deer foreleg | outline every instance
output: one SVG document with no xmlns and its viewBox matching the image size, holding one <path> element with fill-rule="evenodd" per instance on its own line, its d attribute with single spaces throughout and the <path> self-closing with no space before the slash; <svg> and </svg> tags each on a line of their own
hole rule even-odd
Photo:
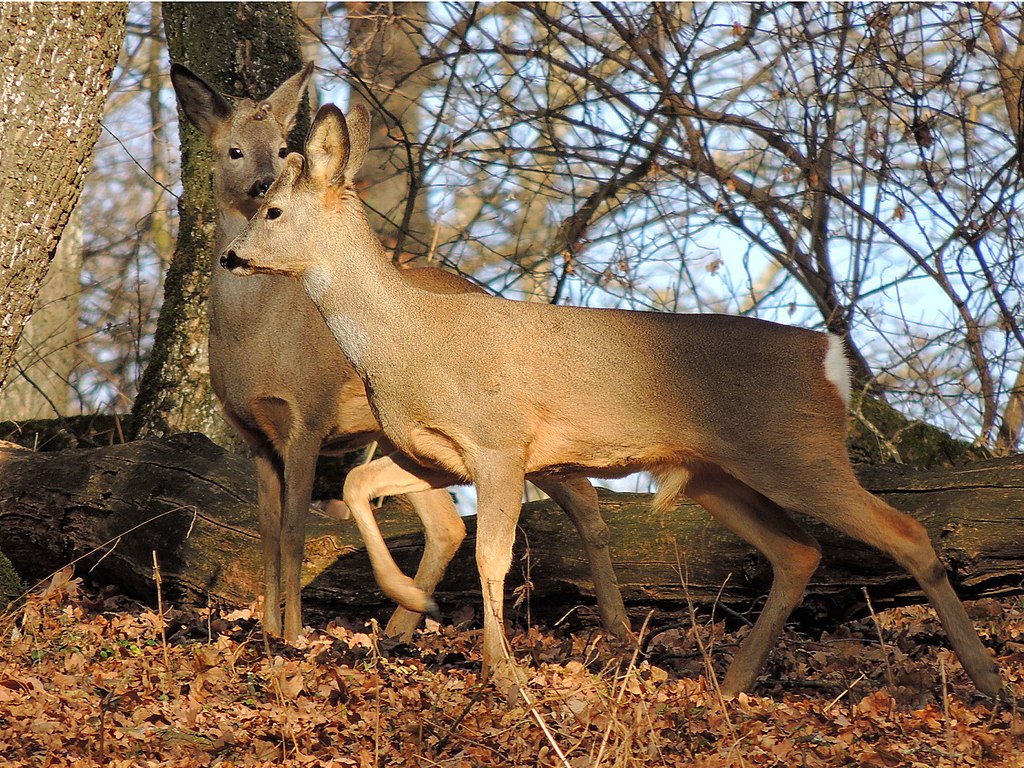
<svg viewBox="0 0 1024 768">
<path fill-rule="evenodd" d="M 465 524 L 457 512 L 448 491 L 433 490 L 406 495 L 425 528 L 425 547 L 413 582 L 430 597 L 466 535 Z M 385 635 L 410 640 L 421 618 L 421 614 L 411 612 L 400 606 L 393 614 L 385 629 Z"/>
<path fill-rule="evenodd" d="M 257 476 L 258 508 L 258 519 L 263 561 L 264 597 L 264 629 L 270 635 L 280 637 L 282 633 L 281 610 L 281 519 L 283 482 L 279 463 L 265 452 L 257 451 L 255 457 Z"/>
<path fill-rule="evenodd" d="M 384 457 L 352 469 L 345 480 L 343 498 L 351 513 L 366 547 L 375 578 L 384 593 L 406 610 L 417 614 L 436 611 L 436 605 L 426 590 L 403 573 L 394 560 L 380 531 L 372 509 L 372 500 L 380 496 L 418 493 L 446 487 L 449 480 L 434 477 L 426 470 L 416 474 L 400 466 L 390 457 Z M 425 526 L 433 526 L 434 520 L 433 514 L 427 514 L 428 521 L 417 507 Z M 444 510 L 442 522 L 449 513 Z M 441 568 L 442 574 L 447 562 Z"/>
<path fill-rule="evenodd" d="M 495 455 L 474 474 L 478 497 L 476 557 L 482 590 L 484 621 L 483 656 L 483 670 L 485 675 L 494 675 L 496 683 L 502 687 L 514 680 L 514 661 L 507 652 L 503 621 L 505 579 L 511 564 L 515 533 L 521 509 L 524 475 L 521 464 L 506 456 Z"/>
<path fill-rule="evenodd" d="M 282 505 L 281 538 L 282 579 L 285 602 L 284 621 L 284 639 L 294 641 L 302 632 L 301 591 L 301 570 L 304 557 L 305 532 L 306 520 L 309 513 L 320 440 L 302 440 L 289 447 L 284 469 L 284 489 Z"/>
</svg>

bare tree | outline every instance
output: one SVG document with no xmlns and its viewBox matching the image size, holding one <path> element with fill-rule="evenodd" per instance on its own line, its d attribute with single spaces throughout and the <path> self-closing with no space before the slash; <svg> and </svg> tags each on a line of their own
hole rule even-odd
<svg viewBox="0 0 1024 768">
<path fill-rule="evenodd" d="M 1006 111 L 1007 122 L 1016 143 L 1018 171 L 1024 176 L 1024 16 L 1018 14 L 1016 19 L 1011 19 L 987 2 L 979 2 L 977 7 L 982 19 L 982 26 L 989 43 L 999 76 L 999 83 Z M 995 444 L 998 453 L 1012 452 L 1019 445 L 1024 427 L 1024 365 L 1021 365 L 1009 394 L 1003 419 L 999 426 Z M 1012 25 L 1016 27 L 1015 32 L 1008 29 Z"/>
<path fill-rule="evenodd" d="M 423 115 L 419 105 L 428 86 L 429 71 L 421 63 L 422 30 L 427 18 L 427 4 L 407 2 L 350 2 L 346 9 L 349 30 L 348 75 L 358 96 L 372 105 L 380 116 L 372 134 L 370 155 L 361 175 L 366 184 L 364 200 L 370 212 L 372 222 L 387 246 L 395 250 L 395 258 L 404 261 L 427 255 L 433 233 L 422 183 L 421 153 L 412 150 L 418 146 Z"/>
<path fill-rule="evenodd" d="M 75 400 L 68 405 L 71 412 L 124 414 L 131 406 L 152 341 L 163 285 L 163 276 L 172 255 L 176 224 L 174 188 L 179 177 L 173 101 L 168 98 L 167 56 L 159 21 L 159 4 L 134 4 L 129 7 L 125 45 L 113 79 L 101 136 L 96 145 L 94 167 L 86 180 L 81 206 L 84 225 L 83 264 L 75 354 L 77 363 L 71 378 Z"/>
<path fill-rule="evenodd" d="M 76 208 L 64 229 L 47 273 L 41 284 L 33 313 L 25 325 L 0 403 L 0 420 L 22 420 L 61 417 L 68 413 L 71 396 L 71 373 L 75 364 L 75 347 L 78 337 L 78 304 L 82 266 L 82 225 L 80 208 Z"/>
<path fill-rule="evenodd" d="M 63 231 L 76 204 L 96 138 L 110 79 L 124 35 L 125 6 L 121 4 L 90 4 L 68 3 L 38 4 L 11 3 L 0 6 L 0 105 L 3 129 L 0 139 L 0 348 L 0 386 L 5 381 L 17 345 Z"/>
</svg>

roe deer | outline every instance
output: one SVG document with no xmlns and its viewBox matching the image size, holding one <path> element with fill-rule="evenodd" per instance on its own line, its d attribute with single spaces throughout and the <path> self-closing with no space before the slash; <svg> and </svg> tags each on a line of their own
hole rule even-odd
<svg viewBox="0 0 1024 768">
<path fill-rule="evenodd" d="M 294 640 L 301 631 L 300 577 L 306 518 L 310 505 L 317 454 L 348 452 L 378 440 L 386 450 L 389 446 L 370 408 L 363 385 L 300 287 L 292 280 L 275 276 L 240 282 L 216 267 L 211 278 L 209 355 L 212 385 L 227 418 L 255 454 L 258 484 L 259 525 L 263 552 L 265 603 L 264 627 L 270 634 L 281 635 L 281 585 L 285 604 L 283 637 Z M 209 139 L 215 155 L 214 178 L 217 207 L 217 254 L 240 231 L 254 212 L 284 161 L 286 137 L 293 124 L 313 64 L 308 64 L 260 103 L 245 98 L 232 103 L 183 66 L 174 63 L 170 77 L 187 118 Z M 422 612 L 434 606 L 429 597 L 465 535 L 465 526 L 444 489 L 408 495 L 425 528 L 425 550 L 414 580 L 407 579 L 396 567 L 377 573 L 383 592 L 400 604 L 385 633 L 410 638 Z M 544 489 L 563 507 L 579 531 L 590 564 L 600 616 L 606 629 L 619 636 L 629 631 L 629 623 L 611 564 L 606 525 L 600 517 L 596 493 L 587 480 L 544 483 Z M 457 275 L 432 268 L 403 270 L 403 279 L 423 290 L 442 292 L 483 292 Z M 353 512 L 373 562 L 392 562 L 368 505 Z"/>
<path fill-rule="evenodd" d="M 504 579 L 509 568 L 524 476 L 562 478 L 584 475 L 613 477 L 647 469 L 661 481 L 654 505 L 666 507 L 682 492 L 704 506 L 713 516 L 763 552 L 773 567 L 773 582 L 764 609 L 730 665 L 721 688 L 729 695 L 750 688 L 819 561 L 820 547 L 790 516 L 790 511 L 813 516 L 889 554 L 915 577 L 936 611 L 963 666 L 981 692 L 995 696 L 1001 688 L 1000 674 L 955 594 L 922 526 L 863 489 L 854 476 L 845 447 L 848 370 L 841 340 L 832 335 L 745 317 L 669 314 L 524 303 L 478 294 L 439 295 L 409 284 L 392 265 L 368 223 L 353 181 L 367 150 L 370 119 L 366 108 L 357 104 L 347 119 L 334 105 L 320 108 L 306 143 L 306 158 L 291 154 L 257 213 L 222 255 L 220 264 L 237 275 L 261 274 L 296 277 L 362 379 L 387 437 L 406 457 L 382 460 L 373 480 L 349 477 L 344 498 L 355 508 L 368 492 L 411 492 L 460 480 L 475 483 L 478 494 L 477 562 L 484 599 L 484 670 L 515 681 L 515 662 L 505 654 L 502 620 Z"/>
</svg>

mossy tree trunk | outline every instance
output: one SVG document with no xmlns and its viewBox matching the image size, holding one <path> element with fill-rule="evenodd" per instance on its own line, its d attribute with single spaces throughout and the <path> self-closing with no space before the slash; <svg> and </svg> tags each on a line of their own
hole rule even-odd
<svg viewBox="0 0 1024 768">
<path fill-rule="evenodd" d="M 236 445 L 236 437 L 221 415 L 209 381 L 207 297 L 216 237 L 216 208 L 213 185 L 213 158 L 207 140 L 179 113 L 184 193 L 179 202 L 179 232 L 176 248 L 166 277 L 164 298 L 152 351 L 133 410 L 133 436 L 160 436 L 189 431 L 202 432 L 221 445 Z M 163 5 L 165 33 L 172 60 L 186 65 L 224 95 L 257 99 L 264 98 L 302 66 L 296 18 L 290 3 L 168 3 Z M 291 143 L 297 151 L 309 123 L 301 116 Z"/>
</svg>

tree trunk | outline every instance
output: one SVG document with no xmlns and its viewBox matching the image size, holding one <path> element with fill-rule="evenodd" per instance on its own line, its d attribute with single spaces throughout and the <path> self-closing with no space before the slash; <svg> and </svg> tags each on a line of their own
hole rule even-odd
<svg viewBox="0 0 1024 768">
<path fill-rule="evenodd" d="M 388 249 L 395 249 L 395 259 L 405 262 L 425 256 L 430 252 L 433 232 L 419 166 L 421 117 L 419 103 L 429 82 L 421 60 L 420 50 L 428 8 L 426 4 L 409 2 L 350 2 L 346 10 L 349 23 L 349 46 L 356 89 L 361 98 L 369 101 L 374 117 L 368 155 L 358 178 L 367 184 L 362 195 L 372 227 Z"/>
<path fill-rule="evenodd" d="M 33 314 L 24 327 L 14 360 L 14 370 L 9 373 L 0 404 L 0 420 L 24 421 L 34 419 L 51 419 L 67 416 L 71 400 L 70 377 L 76 361 L 75 346 L 78 340 L 78 316 L 82 266 L 82 218 L 79 207 L 72 215 L 61 236 L 54 256 L 40 288 Z"/>
<path fill-rule="evenodd" d="M 216 236 L 216 208 L 213 189 L 211 148 L 197 129 L 181 116 L 179 127 L 182 146 L 182 174 L 184 193 L 180 199 L 178 240 L 165 283 L 164 299 L 152 350 L 133 409 L 134 437 L 163 436 L 179 432 L 197 431 L 226 446 L 237 445 L 236 437 L 221 415 L 209 382 L 207 296 Z M 221 93 L 234 97 L 263 98 L 301 67 L 296 16 L 289 3 L 169 3 L 162 5 L 168 47 L 172 60 L 190 67 Z M 309 123 L 302 113 L 292 139 L 292 148 L 298 150 Z"/>
<path fill-rule="evenodd" d="M 0 387 L 5 381 L 24 326 L 32 312 L 39 290 L 66 224 L 78 200 L 96 139 L 110 80 L 125 34 L 126 5 L 119 3 L 0 3 L 0 166 Z"/>
<path fill-rule="evenodd" d="M 256 516 L 254 473 L 249 459 L 227 453 L 198 434 L 97 448 L 36 453 L 7 444 L 0 449 L 0 547 L 27 579 L 36 580 L 79 558 L 77 570 L 146 600 L 154 595 L 153 552 L 161 567 L 164 600 L 182 604 L 247 605 L 261 589 L 261 564 Z M 602 512 L 611 527 L 613 559 L 626 603 L 638 618 L 651 609 L 662 615 L 679 615 L 689 598 L 701 605 L 726 605 L 742 612 L 760 604 L 767 592 L 771 570 L 761 555 L 711 520 L 701 508 L 686 503 L 664 516 L 651 512 L 648 495 L 601 492 Z M 871 469 L 862 475 L 865 485 L 924 523 L 963 597 L 1020 593 L 1024 554 L 1024 457 L 1018 456 L 925 473 L 893 466 Z M 588 614 L 593 603 L 587 565 L 574 529 L 563 514 L 549 501 L 525 505 L 507 596 L 528 578 L 533 618 L 555 619 L 579 604 Z M 308 620 L 346 613 L 357 620 L 392 608 L 377 589 L 355 526 L 312 515 L 308 527 L 303 598 Z M 811 582 L 801 615 L 810 620 L 857 614 L 864 606 L 863 586 L 869 588 L 874 606 L 922 600 L 911 578 L 879 553 L 813 523 L 807 526 L 824 545 L 822 567 Z M 402 502 L 388 501 L 377 516 L 401 568 L 412 574 L 423 542 L 419 523 Z M 468 518 L 470 534 L 439 588 L 438 599 L 444 610 L 480 601 L 473 551 L 474 519 Z"/>
</svg>

